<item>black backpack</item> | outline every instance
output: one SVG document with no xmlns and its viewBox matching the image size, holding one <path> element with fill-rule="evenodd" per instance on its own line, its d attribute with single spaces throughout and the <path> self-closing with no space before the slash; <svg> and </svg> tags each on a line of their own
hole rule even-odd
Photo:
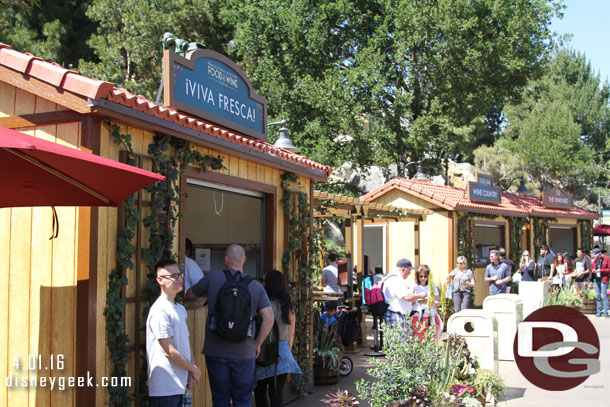
<svg viewBox="0 0 610 407">
<path fill-rule="evenodd" d="M 224 270 L 226 281 L 220 289 L 217 297 L 213 315 L 215 324 L 214 332 L 219 336 L 231 342 L 240 342 L 253 335 L 250 329 L 252 321 L 251 310 L 251 298 L 248 286 L 253 279 L 249 276 L 236 272 L 241 277 L 237 280 L 230 271 Z"/>
<path fill-rule="evenodd" d="M 275 363 L 279 360 L 279 328 L 276 320 L 274 318 L 274 323 L 272 328 L 268 335 L 261 345 L 259 355 L 256 359 L 256 365 L 267 367 Z M 262 324 L 262 318 L 258 314 L 255 319 L 256 323 L 257 336 L 261 326 Z"/>
</svg>

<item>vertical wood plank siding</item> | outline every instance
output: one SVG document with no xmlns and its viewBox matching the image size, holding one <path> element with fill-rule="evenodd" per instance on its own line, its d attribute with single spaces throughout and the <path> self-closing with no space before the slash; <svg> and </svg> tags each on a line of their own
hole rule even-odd
<svg viewBox="0 0 610 407">
<path fill-rule="evenodd" d="M 48 240 L 52 233 L 52 209 L 47 207 L 31 208 L 0 208 L 0 273 L 8 277 L 5 286 L 0 292 L 0 332 L 7 333 L 0 336 L 0 378 L 17 373 L 28 378 L 38 374 L 27 369 L 28 355 L 40 356 L 47 366 L 51 356 L 63 355 L 64 369 L 44 372 L 46 376 L 74 376 L 77 371 L 77 358 L 87 358 L 86 354 L 77 354 L 77 338 L 87 338 L 86 327 L 77 327 L 77 282 L 91 279 L 89 289 L 80 293 L 94 292 L 97 296 L 94 316 L 88 322 L 94 324 L 95 344 L 95 382 L 101 384 L 103 376 L 110 377 L 113 365 L 109 357 L 104 313 L 109 272 L 116 267 L 118 212 L 116 208 L 91 208 L 57 207 L 60 226 L 58 239 Z M 218 173 L 275 187 L 275 236 L 266 236 L 267 242 L 276 246 L 271 263 L 274 268 L 281 268 L 281 259 L 284 248 L 284 217 L 282 204 L 281 171 L 251 160 L 217 152 L 207 147 L 192 145 L 203 154 L 221 155 L 224 167 Z M 39 406 L 76 406 L 76 391 L 73 387 L 60 391 L 33 387 L 22 391 L 0 386 L 0 405 Z M 0 81 L 0 117 L 55 111 L 66 109 L 54 103 Z M 202 352 L 207 308 L 199 307 L 188 311 L 190 338 L 196 361 L 202 368 L 204 381 L 195 390 L 193 405 L 211 407 L 211 396 Z M 143 306 L 134 300 L 128 303 L 124 319 L 132 353 L 127 372 L 132 378 L 132 392 L 135 391 L 135 377 L 140 368 L 140 360 L 135 359 L 135 348 L 145 349 L 145 334 L 141 333 L 137 344 L 136 334 L 145 324 L 141 314 Z M 30 135 L 77 148 L 81 147 L 83 129 L 80 122 L 15 129 Z M 129 283 L 124 294 L 126 298 L 136 298 L 147 278 L 147 266 L 138 255 L 136 269 L 126 271 Z M 147 157 L 149 144 L 153 142 L 154 133 L 118 123 L 122 132 L 131 134 L 134 153 Z M 93 122 L 100 126 L 99 155 L 118 161 L 121 148 L 113 142 L 109 130 L 99 122 Z M 95 405 L 101 407 L 109 403 L 107 389 L 100 386 L 95 389 Z M 148 247 L 149 230 L 141 227 L 138 236 L 139 247 Z M 16 356 L 27 367 L 16 372 L 12 364 Z M 301 190 L 309 191 L 311 181 L 300 176 Z M 140 165 L 150 171 L 152 161 L 146 157 Z M 149 201 L 150 195 L 142 190 L 141 202 Z M 178 252 L 179 240 L 176 232 L 173 251 Z M 142 205 L 142 218 L 149 213 L 149 206 Z M 87 365 L 79 360 L 79 373 Z M 91 264 L 89 258 L 97 253 Z M 85 142 L 90 149 L 91 139 Z M 140 289 L 135 285 L 140 280 Z"/>
</svg>

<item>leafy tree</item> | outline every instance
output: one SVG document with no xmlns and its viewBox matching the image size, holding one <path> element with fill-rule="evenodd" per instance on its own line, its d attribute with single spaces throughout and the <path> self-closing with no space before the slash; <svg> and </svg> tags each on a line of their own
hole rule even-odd
<svg viewBox="0 0 610 407">
<path fill-rule="evenodd" d="M 483 140 L 493 139 L 504 103 L 519 96 L 519 90 L 530 78 L 538 76 L 552 41 L 548 26 L 553 15 L 559 11 L 561 5 L 540 0 L 497 1 L 493 0 L 382 0 L 370 1 L 352 0 L 328 1 L 232 0 L 224 16 L 235 29 L 234 47 L 229 51 L 238 59 L 257 87 L 270 101 L 269 113 L 276 118 L 286 114 L 293 142 L 307 155 L 321 162 L 336 165 L 349 160 L 360 166 L 397 163 L 401 175 L 416 171 L 416 166 L 407 166 L 411 161 L 423 160 L 429 171 L 451 152 L 470 155 L 470 148 Z"/>
<path fill-rule="evenodd" d="M 507 106 L 505 113 L 508 124 L 502 137 L 492 149 L 481 148 L 476 152 L 477 164 L 481 169 L 484 157 L 489 169 L 501 179 L 501 174 L 525 174 L 542 188 L 557 184 L 561 184 L 572 193 L 580 197 L 585 196 L 587 187 L 594 184 L 605 185 L 607 180 L 602 171 L 608 160 L 607 140 L 610 135 L 610 116 L 608 83 L 602 84 L 583 54 L 562 48 L 558 49 L 547 67 L 544 77 L 531 83 L 524 91 L 521 103 Z"/>
<path fill-rule="evenodd" d="M 172 32 L 176 37 L 204 43 L 209 48 L 223 53 L 225 45 L 232 37 L 232 29 L 219 21 L 219 15 L 223 2 L 218 0 L 125 0 L 121 1 L 107 0 L 93 0 L 86 14 L 99 24 L 97 31 L 88 41 L 99 61 L 95 62 L 81 61 L 78 69 L 91 76 L 110 81 L 135 93 L 141 94 L 154 100 L 161 79 L 162 65 L 162 49 L 161 38 L 165 32 Z"/>
<path fill-rule="evenodd" d="M 62 1 L 40 0 L 36 1 L 32 0 L 27 2 L 23 1 L 9 1 L 0 11 L 0 41 L 5 42 L 21 52 L 28 52 L 48 60 L 54 61 L 63 66 L 76 66 L 80 58 L 89 58 L 92 50 L 86 45 L 86 40 L 95 29 L 95 25 L 85 14 L 86 9 L 91 0 L 70 0 Z"/>
</svg>

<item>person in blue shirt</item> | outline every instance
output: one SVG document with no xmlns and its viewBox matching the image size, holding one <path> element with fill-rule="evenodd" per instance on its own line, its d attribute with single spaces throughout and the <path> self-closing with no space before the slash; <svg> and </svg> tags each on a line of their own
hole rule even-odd
<svg viewBox="0 0 610 407">
<path fill-rule="evenodd" d="M 328 327 L 332 326 L 336 321 L 336 316 L 335 316 L 337 309 L 337 302 L 333 301 L 328 301 L 330 302 L 326 302 L 326 311 L 321 315 L 321 319 L 324 323 L 326 326 L 326 323 Z"/>
<path fill-rule="evenodd" d="M 498 250 L 490 250 L 490 264 L 486 267 L 485 274 L 485 281 L 489 283 L 489 295 L 494 295 L 507 292 L 507 284 L 511 282 L 512 277 L 508 266 L 504 263 L 500 262 L 500 255 Z"/>
</svg>

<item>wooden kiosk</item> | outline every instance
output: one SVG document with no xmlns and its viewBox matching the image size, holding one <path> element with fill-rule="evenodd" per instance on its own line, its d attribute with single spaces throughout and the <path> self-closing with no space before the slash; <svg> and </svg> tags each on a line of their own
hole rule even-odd
<svg viewBox="0 0 610 407">
<path fill-rule="evenodd" d="M 544 193 L 542 197 L 515 193 L 504 193 L 495 186 L 490 177 L 479 175 L 477 182 L 470 182 L 466 189 L 434 184 L 428 180 L 416 180 L 396 178 L 360 198 L 405 209 L 426 209 L 433 213 L 419 223 L 419 234 L 421 241 L 418 252 L 413 248 L 411 253 L 420 255 L 415 264 L 428 264 L 438 283 L 456 266 L 456 258 L 461 255 L 466 256 L 475 276 L 475 305 L 481 306 L 488 293 L 488 285 L 484 281 L 485 268 L 489 261 L 489 250 L 501 247 L 507 249 L 507 256 L 518 264 L 523 250 L 527 249 L 536 259 L 541 245 L 547 244 L 556 251 L 575 253 L 578 247 L 592 249 L 592 221 L 599 215 L 573 205 L 570 195 L 557 187 Z M 403 245 L 414 232 L 412 223 L 389 225 L 390 252 L 399 249 L 394 245 Z"/>
<path fill-rule="evenodd" d="M 162 168 L 168 178 L 168 188 L 179 194 L 190 193 L 180 201 L 164 198 L 159 205 L 158 192 L 140 191 L 132 202 L 116 208 L 78 207 L 57 207 L 60 235 L 52 240 L 52 209 L 48 207 L 0 208 L 0 271 L 5 279 L 0 298 L 0 377 L 19 376 L 29 381 L 38 376 L 61 377 L 92 376 L 95 387 L 66 387 L 62 392 L 39 386 L 20 388 L 0 386 L 0 406 L 108 406 L 111 394 L 105 378 L 111 378 L 118 361 L 112 355 L 105 311 L 111 306 L 125 307 L 119 316 L 125 336 L 125 377 L 130 379 L 127 396 L 133 399 L 131 405 L 139 405 L 146 392 L 142 360 L 145 356 L 144 312 L 148 305 L 150 259 L 158 258 L 161 250 L 170 250 L 184 260 L 184 239 L 189 236 L 199 249 L 209 250 L 212 268 L 218 260 L 217 254 L 229 243 L 243 243 L 252 259 L 246 271 L 256 277 L 269 268 L 281 269 L 289 231 L 281 201 L 287 188 L 307 195 L 312 202 L 314 182 L 325 182 L 332 168 L 267 143 L 266 100 L 255 94 L 247 77 L 236 65 L 221 55 L 210 51 L 181 58 L 165 52 L 176 63 L 165 70 L 174 81 L 170 90 L 185 89 L 184 79 L 198 83 L 188 97 L 198 96 L 207 79 L 188 67 L 198 61 L 222 70 L 234 94 L 224 90 L 221 98 L 214 87 L 216 108 L 222 102 L 221 111 L 201 113 L 205 108 L 178 94 L 179 104 L 167 98 L 164 106 L 106 82 L 95 80 L 0 43 L 0 125 L 118 161 L 134 159 L 136 165 L 149 170 Z M 202 349 L 206 311 L 196 304 L 188 311 L 191 339 L 197 363 L 206 375 Z M 175 155 L 190 151 L 223 164 L 220 169 L 202 168 L 197 161 L 183 167 L 185 160 Z M 126 247 L 117 240 L 130 227 L 134 236 L 126 242 L 134 249 L 128 259 L 133 267 L 118 267 L 117 257 Z M 194 406 L 212 406 L 205 379 L 194 393 Z M 115 297 L 109 296 L 109 287 L 116 279 L 113 270 L 126 279 Z M 169 218 L 179 209 L 183 216 L 165 224 L 146 218 L 155 213 Z M 35 362 L 44 361 L 41 371 L 34 362 L 31 369 L 15 369 L 13 363 L 16 358 L 27 365 L 30 358 Z M 165 247 L 152 247 L 157 235 L 166 236 Z M 282 175 L 291 173 L 296 182 L 282 184 Z M 142 215 L 132 223 L 125 223 L 136 209 Z M 232 232 L 235 224 L 246 225 L 242 234 Z M 62 369 L 49 363 L 61 356 Z"/>
</svg>

